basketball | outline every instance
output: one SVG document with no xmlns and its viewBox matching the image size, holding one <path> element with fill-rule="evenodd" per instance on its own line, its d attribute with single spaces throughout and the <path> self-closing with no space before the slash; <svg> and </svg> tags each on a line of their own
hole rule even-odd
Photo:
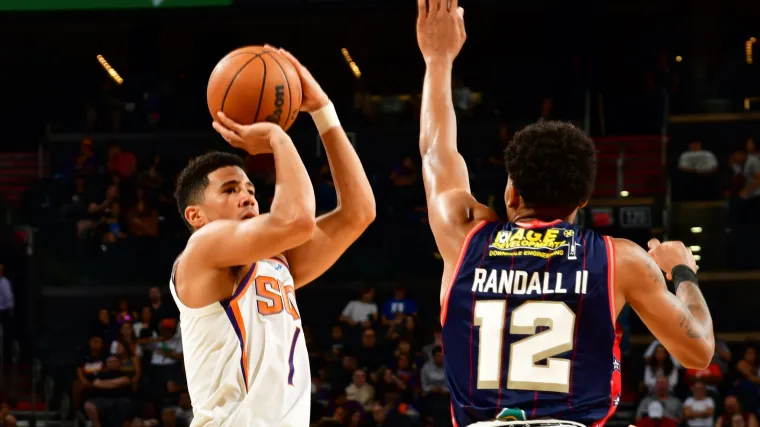
<svg viewBox="0 0 760 427">
<path fill-rule="evenodd" d="M 209 110 L 214 120 L 218 120 L 217 113 L 221 111 L 229 118 L 241 124 L 251 124 L 265 121 L 277 124 L 287 131 L 297 117 L 302 102 L 302 89 L 297 71 L 289 61 L 272 48 L 261 46 L 248 46 L 232 51 L 219 61 L 212 72 L 207 87 L 207 102 Z"/>
</svg>

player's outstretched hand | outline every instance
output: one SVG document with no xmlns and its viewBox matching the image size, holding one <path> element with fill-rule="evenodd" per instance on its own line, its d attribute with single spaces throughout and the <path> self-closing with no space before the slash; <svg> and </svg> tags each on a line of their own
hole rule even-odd
<svg viewBox="0 0 760 427">
<path fill-rule="evenodd" d="M 242 125 L 229 118 L 222 112 L 218 112 L 219 121 L 214 121 L 212 125 L 217 132 L 231 145 L 244 150 L 252 155 L 272 152 L 271 142 L 279 135 L 285 134 L 281 127 L 275 124 L 267 122 L 256 123 L 249 125 Z"/>
<path fill-rule="evenodd" d="M 293 65 L 300 77 L 303 96 L 302 102 L 300 110 L 309 113 L 315 112 L 329 103 L 329 98 L 327 95 L 308 70 L 289 52 L 281 48 L 277 49 L 269 45 L 264 46 L 277 50 L 279 54 L 286 58 Z"/>
<path fill-rule="evenodd" d="M 651 239 L 648 243 L 649 253 L 661 269 L 665 272 L 668 279 L 672 280 L 671 272 L 674 267 L 681 264 L 689 266 L 695 272 L 699 269 L 690 249 L 685 246 L 681 241 L 673 241 L 661 242 L 657 239 Z"/>
<path fill-rule="evenodd" d="M 417 0 L 418 8 L 417 33 L 418 44 L 425 61 L 429 62 L 434 59 L 441 59 L 452 62 L 459 53 L 466 39 L 464 20 L 464 9 L 458 6 L 458 0 Z"/>
</svg>

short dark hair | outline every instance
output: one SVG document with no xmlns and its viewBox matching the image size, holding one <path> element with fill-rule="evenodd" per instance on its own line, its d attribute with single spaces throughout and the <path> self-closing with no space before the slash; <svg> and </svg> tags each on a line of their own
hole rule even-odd
<svg viewBox="0 0 760 427">
<path fill-rule="evenodd" d="M 521 195 L 526 206 L 533 209 L 547 208 L 570 213 L 582 203 L 589 200 L 593 191 L 596 174 L 596 152 L 594 142 L 578 128 L 568 122 L 540 120 L 516 133 L 513 139 L 505 150 L 505 164 L 513 185 Z"/>
<path fill-rule="evenodd" d="M 192 226 L 186 221 L 184 213 L 186 208 L 191 205 L 200 203 L 204 193 L 209 183 L 208 175 L 221 168 L 231 166 L 235 166 L 243 168 L 243 163 L 240 157 L 230 153 L 214 151 L 204 154 L 193 159 L 190 162 L 180 173 L 177 179 L 176 187 L 174 195 L 180 215 L 192 232 Z"/>
</svg>

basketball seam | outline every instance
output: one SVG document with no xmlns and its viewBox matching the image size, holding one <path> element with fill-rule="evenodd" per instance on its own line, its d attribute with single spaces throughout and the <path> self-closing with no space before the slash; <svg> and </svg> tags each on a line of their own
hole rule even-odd
<svg viewBox="0 0 760 427">
<path fill-rule="evenodd" d="M 219 68 L 218 65 L 219 65 L 226 62 L 230 59 L 238 56 L 245 55 L 260 55 L 252 52 L 241 52 L 234 55 L 228 56 L 226 57 L 218 64 L 213 69 L 210 77 L 213 77 L 216 72 Z"/>
<path fill-rule="evenodd" d="M 266 62 L 261 55 L 268 53 L 266 51 L 261 54 L 256 56 L 262 60 L 263 69 L 262 72 L 262 76 L 261 89 L 258 101 L 256 112 L 254 116 L 254 123 L 258 121 L 258 117 L 260 110 L 261 105 L 263 98 L 264 92 L 266 85 L 266 79 L 267 69 Z"/>
<path fill-rule="evenodd" d="M 270 55 L 271 58 L 276 62 L 278 66 L 281 70 L 286 83 L 288 88 L 288 93 L 289 107 L 287 116 L 285 118 L 285 124 L 281 125 L 283 127 L 288 124 L 292 111 L 293 104 L 293 100 L 289 81 L 283 67 L 277 59 L 275 55 Z M 269 54 L 272 52 L 265 52 L 261 55 Z"/>
<path fill-rule="evenodd" d="M 220 110 L 223 112 L 227 97 L 234 83 L 241 72 L 254 60 L 260 56 L 260 54 L 255 54 L 255 56 L 246 62 L 235 74 L 231 80 L 226 90 L 222 101 Z M 255 122 L 255 117 L 254 120 Z"/>
</svg>

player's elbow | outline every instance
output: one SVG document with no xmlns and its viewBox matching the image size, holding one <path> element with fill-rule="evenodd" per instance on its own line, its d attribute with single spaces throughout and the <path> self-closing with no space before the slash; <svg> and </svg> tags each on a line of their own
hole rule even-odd
<svg viewBox="0 0 760 427">
<path fill-rule="evenodd" d="M 692 347 L 678 358 L 680 363 L 687 369 L 703 370 L 707 368 L 710 364 L 714 355 L 714 343 L 712 340 L 702 339 L 700 344 Z"/>
<path fill-rule="evenodd" d="M 288 230 L 295 244 L 294 246 L 297 246 L 306 242 L 312 238 L 316 225 L 316 221 L 314 215 L 307 212 L 303 212 L 292 216 L 284 221 L 284 227 Z"/>
<path fill-rule="evenodd" d="M 357 228 L 364 230 L 375 220 L 376 216 L 376 207 L 374 197 L 371 197 L 364 206 L 355 213 L 353 218 L 353 222 Z"/>
</svg>

